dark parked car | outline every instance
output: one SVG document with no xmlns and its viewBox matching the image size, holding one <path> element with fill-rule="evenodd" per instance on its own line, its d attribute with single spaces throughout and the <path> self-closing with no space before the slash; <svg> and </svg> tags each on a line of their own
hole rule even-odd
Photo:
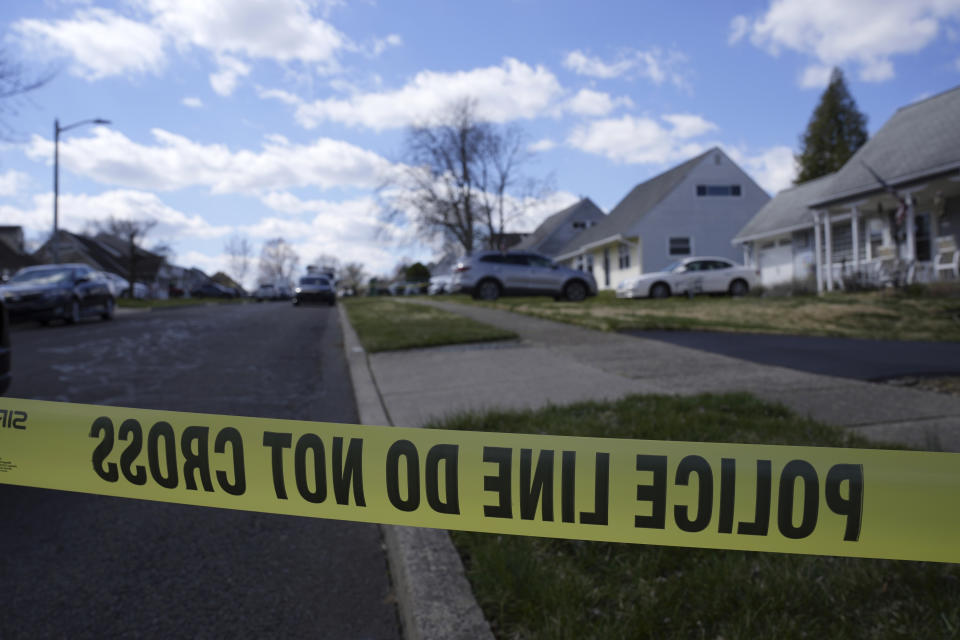
<svg viewBox="0 0 960 640">
<path fill-rule="evenodd" d="M 113 319 L 115 307 L 115 299 L 107 282 L 99 272 L 83 264 L 55 264 L 27 267 L 20 270 L 0 288 L 0 294 L 4 299 L 11 321 L 36 320 L 44 324 L 55 319 L 61 319 L 72 324 L 84 317 L 98 315 L 105 320 Z"/>
<path fill-rule="evenodd" d="M 298 305 L 311 302 L 325 303 L 332 306 L 336 303 L 336 293 L 331 282 L 327 277 L 321 276 L 308 275 L 301 278 L 294 292 L 294 299 L 293 304 Z"/>
<path fill-rule="evenodd" d="M 6 306 L 0 297 L 0 394 L 3 394 L 9 386 L 11 379 L 10 368 L 11 370 L 11 352 L 8 325 L 9 321 Z"/>
<path fill-rule="evenodd" d="M 559 265 L 542 255 L 526 252 L 509 252 L 485 251 L 464 259 L 455 269 L 451 285 L 451 291 L 467 293 L 480 300 L 495 300 L 502 295 L 549 295 L 555 298 L 578 302 L 597 294 L 597 285 L 591 274 Z"/>
</svg>

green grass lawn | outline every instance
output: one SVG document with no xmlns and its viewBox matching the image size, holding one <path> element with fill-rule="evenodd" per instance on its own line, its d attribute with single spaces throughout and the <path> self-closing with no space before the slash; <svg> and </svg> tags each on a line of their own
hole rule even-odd
<svg viewBox="0 0 960 640">
<path fill-rule="evenodd" d="M 499 638 L 744 638 L 956 638 L 960 633 L 960 565 L 665 547 L 458 532 L 451 532 L 480 605 Z M 530 411 L 501 411 L 458 415 L 430 426 L 451 429 L 644 439 L 864 447 L 878 446 L 840 430 L 798 417 L 782 406 L 764 403 L 745 393 L 681 398 L 662 396 L 633 396 L 614 403 L 588 403 Z"/>
<path fill-rule="evenodd" d="M 511 339 L 518 337 L 514 333 L 477 322 L 459 315 L 423 305 L 401 301 L 388 297 L 346 298 L 343 303 L 349 315 L 350 321 L 365 349 L 370 352 L 415 348 L 453 344 Z"/>
<path fill-rule="evenodd" d="M 915 287 L 907 291 L 888 290 L 862 293 L 836 293 L 820 296 L 746 297 L 740 298 L 700 296 L 691 299 L 680 297 L 663 300 L 638 299 L 634 300 L 616 299 L 612 292 L 606 291 L 582 303 L 556 302 L 547 297 L 505 297 L 493 303 L 476 302 L 466 296 L 452 296 L 451 301 L 489 306 L 601 330 L 645 329 L 700 330 L 735 332 L 781 333 L 879 339 L 960 341 L 960 285 L 941 284 L 937 286 Z"/>
</svg>

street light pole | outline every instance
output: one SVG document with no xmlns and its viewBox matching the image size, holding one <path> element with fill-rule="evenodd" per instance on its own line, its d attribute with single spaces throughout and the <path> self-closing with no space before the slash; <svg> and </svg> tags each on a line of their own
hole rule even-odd
<svg viewBox="0 0 960 640">
<path fill-rule="evenodd" d="M 54 169 L 53 184 L 54 188 L 53 211 L 54 214 L 52 242 L 54 263 L 59 263 L 58 234 L 58 207 L 59 185 L 59 155 L 58 151 L 60 134 L 76 127 L 87 124 L 109 125 L 111 121 L 97 118 L 80 121 L 63 127 L 59 126 L 59 119 L 55 119 L 54 124 Z"/>
</svg>

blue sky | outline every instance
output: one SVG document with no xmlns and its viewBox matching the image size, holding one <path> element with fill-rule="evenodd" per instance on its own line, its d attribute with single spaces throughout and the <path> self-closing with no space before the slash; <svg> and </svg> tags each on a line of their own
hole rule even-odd
<svg viewBox="0 0 960 640">
<path fill-rule="evenodd" d="M 633 186 L 714 145 L 720 145 L 771 194 L 791 183 L 798 141 L 834 65 L 841 67 L 873 133 L 902 105 L 960 85 L 960 0 L 787 0 L 748 2 L 563 2 L 555 0 L 490 0 L 482 3 L 283 0 L 42 0 L 0 4 L 4 53 L 35 72 L 58 70 L 49 85 L 7 106 L 4 116 L 12 130 L 0 153 L 0 224 L 21 224 L 34 242 L 43 239 L 52 226 L 52 127 L 91 118 L 109 118 L 110 127 L 79 127 L 61 137 L 61 225 L 76 232 L 107 216 L 156 219 L 159 223 L 145 244 L 170 243 L 178 264 L 214 271 L 227 268 L 223 246 L 230 236 L 247 236 L 257 256 L 263 240 L 284 236 L 307 265 L 322 253 L 364 263 L 369 274 L 388 273 L 401 258 L 430 260 L 436 252 L 435 240 L 415 237 L 410 226 L 384 220 L 373 191 L 399 164 L 405 127 L 436 115 L 457 98 L 473 96 L 483 117 L 523 127 L 535 152 L 528 174 L 552 177 L 556 193 L 531 205 L 512 227 L 530 231 L 543 217 L 586 195 L 608 212 Z"/>
</svg>

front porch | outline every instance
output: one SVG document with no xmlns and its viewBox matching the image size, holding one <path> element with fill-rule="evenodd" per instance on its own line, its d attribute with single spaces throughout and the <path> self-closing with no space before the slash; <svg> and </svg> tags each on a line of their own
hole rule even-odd
<svg viewBox="0 0 960 640">
<path fill-rule="evenodd" d="M 888 192 L 880 192 L 854 202 L 840 204 L 813 211 L 817 292 L 872 287 L 898 286 L 960 278 L 958 264 L 960 233 L 960 177 L 954 175 L 898 189 L 906 207 Z"/>
</svg>

